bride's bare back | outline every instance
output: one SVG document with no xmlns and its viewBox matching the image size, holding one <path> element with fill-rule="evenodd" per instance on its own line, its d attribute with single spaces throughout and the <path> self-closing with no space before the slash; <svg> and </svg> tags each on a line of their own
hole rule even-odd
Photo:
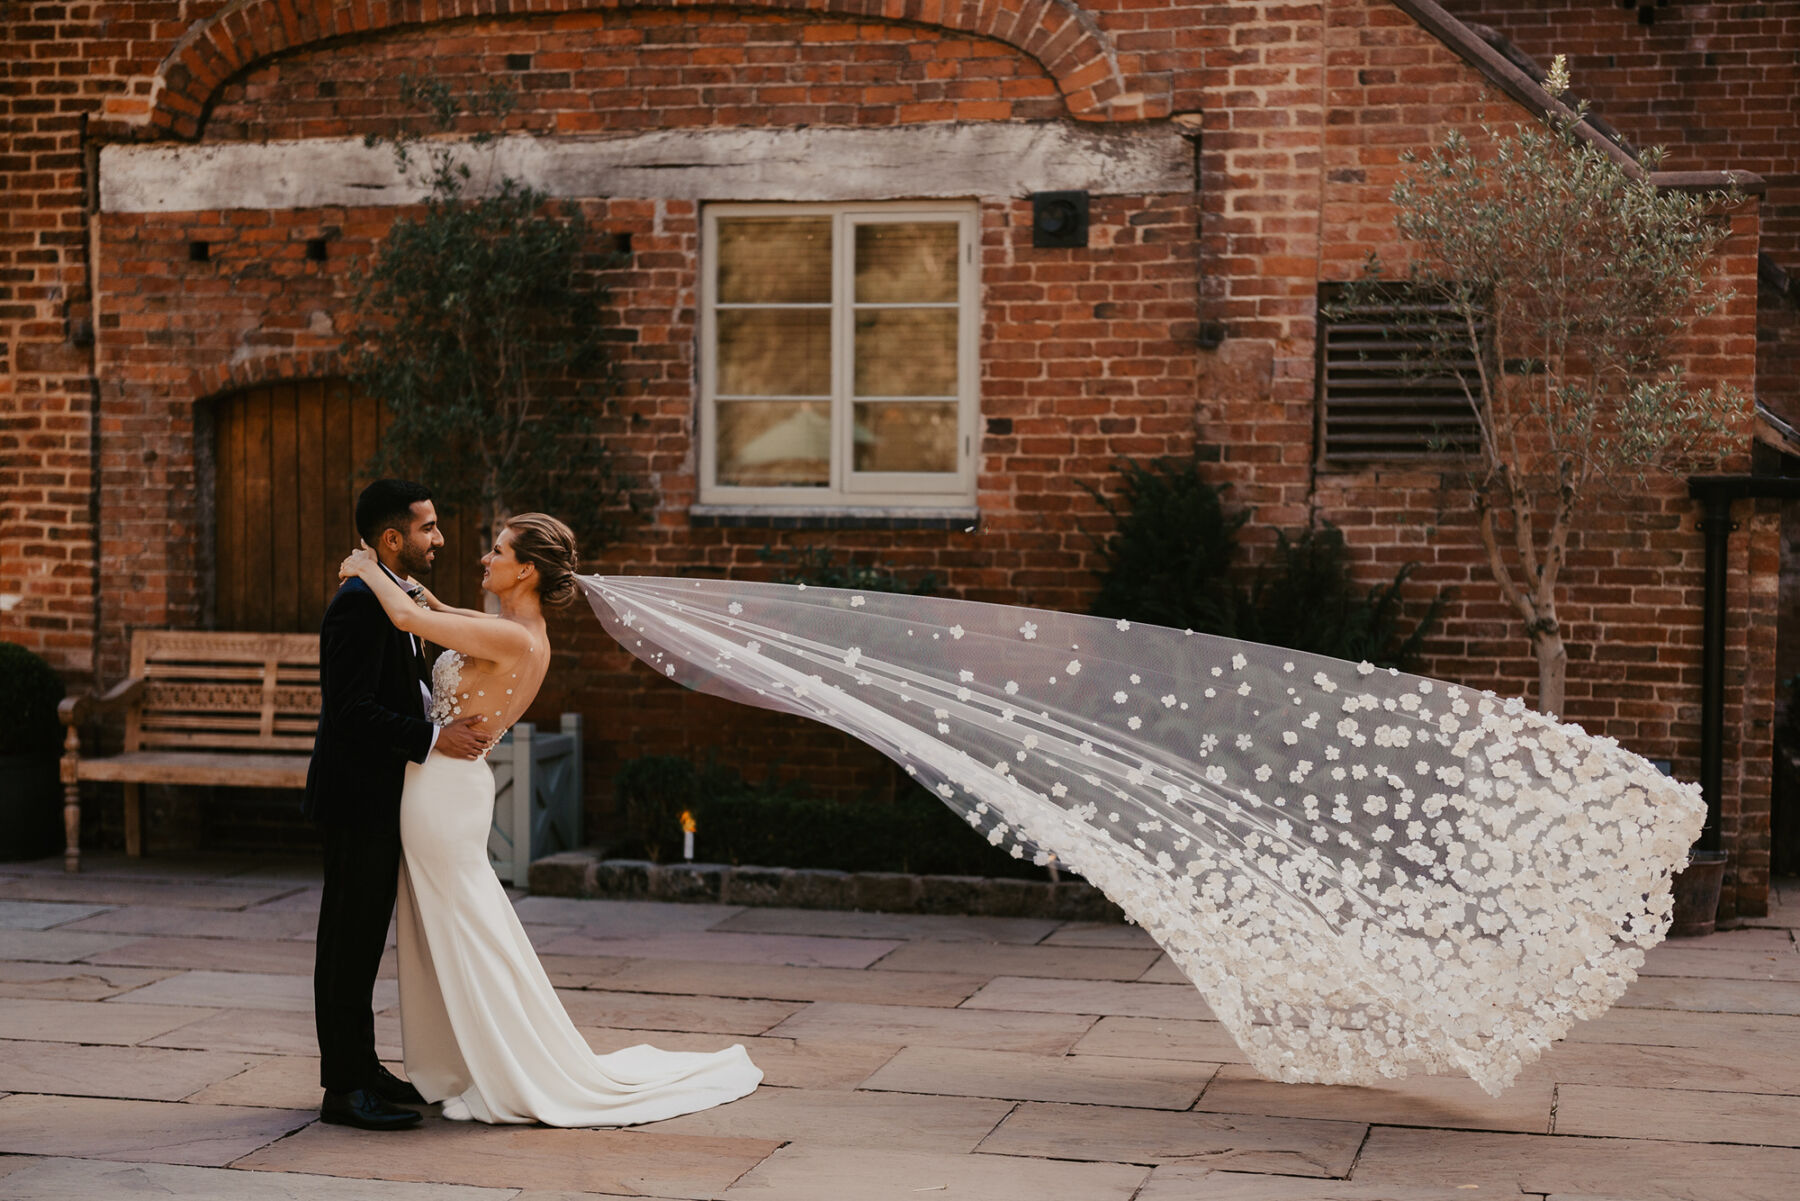
<svg viewBox="0 0 1800 1201">
<path fill-rule="evenodd" d="M 529 708 L 548 673 L 551 649 L 542 623 L 534 629 L 521 622 L 531 637 L 527 650 L 518 657 L 503 663 L 469 654 L 454 646 L 448 648 L 457 652 L 460 659 L 460 677 L 454 685 L 454 716 L 480 715 L 485 719 L 482 726 L 486 736 L 496 739 L 524 715 Z"/>
</svg>

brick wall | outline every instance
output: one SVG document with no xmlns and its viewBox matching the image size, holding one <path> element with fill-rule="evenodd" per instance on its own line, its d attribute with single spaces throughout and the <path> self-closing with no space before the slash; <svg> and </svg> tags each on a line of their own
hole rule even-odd
<svg viewBox="0 0 1800 1201">
<path fill-rule="evenodd" d="M 1024 199 L 983 198 L 979 529 L 803 532 L 693 526 L 698 206 L 678 199 L 586 201 L 597 231 L 632 234 L 632 260 L 606 280 L 624 352 L 621 452 L 658 495 L 657 510 L 594 565 L 604 571 L 765 574 L 760 548 L 819 543 L 941 577 L 954 595 L 1080 609 L 1093 589 L 1090 530 L 1105 524 L 1080 482 L 1104 482 L 1114 458 L 1218 448 L 1217 478 L 1254 512 L 1252 542 L 1323 517 L 1342 525 L 1371 584 L 1416 559 L 1412 598 L 1451 584 L 1458 594 L 1429 650 L 1431 671 L 1510 692 L 1530 691 L 1536 670 L 1477 553 L 1467 498 L 1454 474 L 1321 471 L 1312 455 L 1317 284 L 1355 275 L 1368 248 L 1396 253 L 1386 198 L 1401 150 L 1520 110 L 1489 95 L 1476 72 L 1386 0 L 1145 7 L 1113 0 L 1087 6 L 1094 32 L 1047 34 L 987 3 L 925 9 L 852 0 L 715 9 L 551 3 L 514 17 L 472 0 L 445 5 L 465 18 L 305 42 L 306 4 L 283 29 L 292 51 L 227 70 L 228 50 L 189 47 L 153 90 L 157 63 L 216 6 L 144 3 L 41 6 L 7 64 L 13 119 L 72 122 L 0 160 L 6 176 L 0 342 L 45 367 L 8 378 L 36 407 L 10 410 L 0 444 L 0 590 L 27 596 L 0 620 L 0 635 L 36 642 L 76 674 L 95 650 L 102 678 L 117 678 L 132 626 L 195 623 L 202 612 L 200 448 L 210 397 L 264 379 L 334 372 L 352 271 L 398 214 L 389 207 L 86 216 L 83 146 L 190 126 L 209 143 L 388 131 L 402 66 L 454 80 L 506 75 L 520 87 L 512 128 L 550 134 L 755 124 L 898 125 L 949 119 L 1114 122 L 1179 113 L 1199 143 L 1197 193 L 1095 197 L 1088 250 L 1033 250 Z M 1566 577 L 1571 716 L 1691 775 L 1697 769 L 1700 542 L 1679 487 L 1613 501 L 1579 542 Z M 536 714 L 588 713 L 592 817 L 604 820 L 612 768 L 631 754 L 730 748 L 754 774 L 773 769 L 848 797 L 894 786 L 887 761 L 823 728 L 667 688 L 618 650 L 590 618 L 572 613 L 552 626 L 560 655 Z M 1745 912 L 1760 912 L 1764 891 L 1776 536 L 1773 517 L 1744 514 L 1733 547 L 1734 660 L 1748 683 L 1728 721 L 1727 834 L 1740 849 L 1735 886 Z M 1756 386 L 1751 340 L 1758 211 L 1748 205 L 1723 263 L 1741 298 L 1712 328 L 1739 385 Z M 39 64 L 67 60 L 66 88 L 21 114 L 20 97 L 57 78 Z M 67 317 L 97 314 L 95 365 L 68 336 Z M 1722 152 L 1682 165 L 1755 167 Z M 327 238 L 327 261 L 308 260 L 305 241 Z M 1198 348 L 1203 329 L 1227 335 L 1215 351 Z M 208 242 L 208 261 L 188 262 L 189 241 Z"/>
<path fill-rule="evenodd" d="M 1662 147 L 1669 170 L 1736 168 L 1761 175 L 1769 188 L 1762 209 L 1762 249 L 1782 270 L 1800 277 L 1800 81 L 1800 0 L 1753 3 L 1683 3 L 1657 7 L 1652 25 L 1638 24 L 1634 11 L 1587 0 L 1444 0 L 1444 6 L 1458 16 L 1490 25 L 1546 66 L 1557 52 L 1568 55 L 1573 90 L 1638 147 Z M 1800 287 L 1790 294 L 1766 294 L 1760 310 L 1758 380 L 1762 401 L 1791 423 L 1800 422 Z"/>
</svg>

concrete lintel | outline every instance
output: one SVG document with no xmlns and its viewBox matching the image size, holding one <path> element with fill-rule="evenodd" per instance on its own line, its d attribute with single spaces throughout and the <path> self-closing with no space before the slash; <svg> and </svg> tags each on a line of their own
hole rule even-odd
<svg viewBox="0 0 1800 1201">
<path fill-rule="evenodd" d="M 1044 190 L 1084 190 L 1098 194 L 1174 194 L 1194 189 L 1193 147 L 1179 129 L 1165 124 L 1108 130 L 1056 123 L 946 123 L 893 128 L 732 129 L 668 131 L 604 138 L 541 138 L 518 134 L 466 152 L 477 180 L 507 175 L 558 197 L 621 197 L 687 200 L 843 201 L 954 197 L 1015 197 Z M 364 146 L 359 138 L 232 144 L 107 146 L 100 155 L 101 210 L 116 213 L 405 205 L 420 201 L 424 191 L 399 175 L 388 148 Z"/>
</svg>

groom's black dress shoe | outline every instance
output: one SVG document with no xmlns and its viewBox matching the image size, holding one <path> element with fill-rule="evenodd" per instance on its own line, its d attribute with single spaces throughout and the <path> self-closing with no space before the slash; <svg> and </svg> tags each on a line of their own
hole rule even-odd
<svg viewBox="0 0 1800 1201">
<path fill-rule="evenodd" d="M 396 1107 L 368 1088 L 343 1092 L 325 1092 L 320 1114 L 322 1122 L 378 1131 L 406 1129 L 418 1125 L 422 1120 L 422 1115 L 416 1111 Z"/>
<path fill-rule="evenodd" d="M 386 1102 L 405 1105 L 426 1105 L 424 1098 L 411 1083 L 397 1077 L 384 1067 L 378 1067 L 376 1075 L 364 1086 L 366 1090 L 375 1094 Z"/>
</svg>

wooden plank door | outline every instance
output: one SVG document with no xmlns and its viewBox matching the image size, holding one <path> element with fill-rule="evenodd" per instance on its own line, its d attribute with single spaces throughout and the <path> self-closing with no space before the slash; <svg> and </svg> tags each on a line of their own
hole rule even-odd
<svg viewBox="0 0 1800 1201">
<path fill-rule="evenodd" d="M 215 413 L 215 625 L 220 630 L 316 632 L 336 587 L 338 563 L 358 542 L 354 524 L 354 500 L 371 478 L 364 473 L 390 420 L 382 405 L 340 379 L 289 381 L 248 389 L 219 400 Z M 439 511 L 446 545 L 440 550 L 428 586 L 447 603 L 481 609 L 479 556 L 485 550 L 474 513 Z"/>
</svg>

